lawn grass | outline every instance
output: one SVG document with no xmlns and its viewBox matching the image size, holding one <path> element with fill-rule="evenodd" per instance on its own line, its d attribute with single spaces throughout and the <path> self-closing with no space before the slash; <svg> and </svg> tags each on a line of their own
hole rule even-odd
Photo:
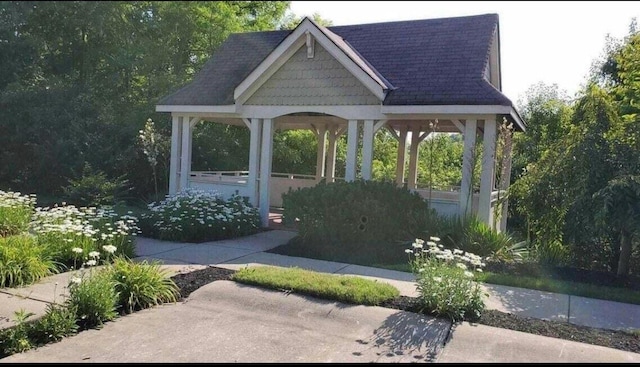
<svg viewBox="0 0 640 367">
<path fill-rule="evenodd" d="M 484 283 L 517 287 L 586 297 L 635 304 L 640 304 L 640 292 L 628 288 L 603 286 L 586 283 L 561 280 L 543 277 L 530 277 L 500 273 L 484 272 L 475 278 Z M 381 268 L 398 271 L 411 272 L 411 268 L 408 261 L 404 262 L 397 257 L 391 258 L 384 256 L 363 256 L 361 252 L 357 253 L 346 251 L 337 252 L 333 246 L 315 244 L 306 246 L 299 238 L 294 238 L 290 243 L 268 251 L 279 254 L 331 261 L 337 261 L 352 264 Z"/>
<path fill-rule="evenodd" d="M 640 304 L 640 292 L 630 289 L 619 287 L 610 287 L 586 283 L 558 280 L 549 278 L 535 277 L 530 277 L 515 275 L 487 272 L 476 274 L 476 280 L 489 284 L 501 285 L 559 293 L 590 298 L 600 299 L 633 304 Z M 411 272 L 410 264 L 374 264 L 373 267 L 378 267 L 398 271 Z"/>
<path fill-rule="evenodd" d="M 640 304 L 640 292 L 626 288 L 601 286 L 592 284 L 543 278 L 539 278 L 486 272 L 476 276 L 478 280 L 486 283 L 532 289 L 572 295 L 634 304 Z"/>
<path fill-rule="evenodd" d="M 299 293 L 353 304 L 376 305 L 399 296 L 399 291 L 391 285 L 357 277 L 326 274 L 297 268 L 257 267 L 248 267 L 240 270 L 233 275 L 232 279 L 239 282 L 252 285 L 257 285 L 273 289 L 283 289 Z"/>
</svg>

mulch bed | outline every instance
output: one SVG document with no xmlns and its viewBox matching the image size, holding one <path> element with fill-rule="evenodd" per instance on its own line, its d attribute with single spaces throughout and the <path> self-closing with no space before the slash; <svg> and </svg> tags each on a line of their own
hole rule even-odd
<svg viewBox="0 0 640 367">
<path fill-rule="evenodd" d="M 476 322 L 485 325 L 563 339 L 607 347 L 631 352 L 640 353 L 640 334 L 633 334 L 622 331 L 608 330 L 576 325 L 563 322 L 541 320 L 502 312 L 495 310 L 486 310 Z M 217 267 L 207 267 L 207 268 L 173 276 L 172 278 L 179 288 L 183 299 L 197 289 L 211 282 L 218 280 L 229 280 L 236 271 Z M 413 312 L 420 312 L 419 300 L 414 297 L 400 296 L 379 306 Z"/>
</svg>

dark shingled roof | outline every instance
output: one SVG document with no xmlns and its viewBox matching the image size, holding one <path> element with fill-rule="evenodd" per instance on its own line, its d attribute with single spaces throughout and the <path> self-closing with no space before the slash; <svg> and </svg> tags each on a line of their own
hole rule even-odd
<svg viewBox="0 0 640 367">
<path fill-rule="evenodd" d="M 333 32 L 343 38 L 347 44 L 396 89 L 389 91 L 383 105 L 497 105 L 512 106 L 512 102 L 484 78 L 484 71 L 488 61 L 492 37 L 498 23 L 498 14 L 488 14 L 475 16 L 328 27 Z M 234 90 L 278 45 L 292 31 L 270 31 L 233 34 L 216 50 L 212 57 L 190 83 L 159 101 L 158 105 L 234 105 Z"/>
</svg>

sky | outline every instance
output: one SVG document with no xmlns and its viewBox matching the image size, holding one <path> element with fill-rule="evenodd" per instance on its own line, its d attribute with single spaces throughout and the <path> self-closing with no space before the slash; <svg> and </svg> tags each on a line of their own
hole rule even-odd
<svg viewBox="0 0 640 367">
<path fill-rule="evenodd" d="M 635 16 L 640 22 L 640 2 L 594 1 L 554 2 L 430 1 L 291 1 L 290 10 L 298 16 L 312 15 L 317 12 L 321 17 L 332 21 L 334 25 L 343 25 L 462 16 L 493 13 L 499 14 L 503 93 L 515 103 L 523 99 L 528 88 L 536 83 L 555 84 L 572 99 L 588 77 L 592 62 L 602 56 L 607 34 L 619 38 L 628 34 L 631 21 Z"/>
</svg>

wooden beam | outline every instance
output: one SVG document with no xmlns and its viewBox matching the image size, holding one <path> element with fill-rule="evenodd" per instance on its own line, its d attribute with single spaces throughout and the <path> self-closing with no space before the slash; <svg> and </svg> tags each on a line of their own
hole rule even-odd
<svg viewBox="0 0 640 367">
<path fill-rule="evenodd" d="M 476 128 L 477 120 L 466 120 L 465 124 L 464 137 L 463 163 L 462 168 L 462 176 L 459 207 L 461 217 L 472 214 L 473 197 L 472 193 L 473 189 L 472 184 L 473 179 L 472 175 L 474 160 L 476 136 Z"/>
<path fill-rule="evenodd" d="M 179 186 L 180 159 L 182 138 L 181 137 L 182 134 L 181 117 L 172 114 L 172 128 L 171 145 L 170 160 L 169 195 L 174 195 L 177 193 Z"/>
<path fill-rule="evenodd" d="M 458 128 L 461 133 L 463 133 L 465 128 L 464 129 L 464 124 L 461 123 L 460 120 L 452 119 L 451 122 Z"/>
<path fill-rule="evenodd" d="M 406 143 L 408 131 L 407 126 L 401 127 L 399 136 L 398 137 L 398 145 L 396 167 L 396 182 L 399 186 L 404 184 L 404 176 L 406 157 Z"/>
<path fill-rule="evenodd" d="M 361 176 L 365 180 L 370 180 L 372 176 L 373 147 L 375 134 L 375 125 L 376 125 L 374 120 L 365 120 L 363 128 L 362 156 Z"/>
<path fill-rule="evenodd" d="M 490 226 L 492 226 L 491 213 L 491 197 L 494 185 L 495 173 L 494 174 L 495 162 L 496 134 L 496 123 L 495 119 L 488 119 L 484 122 L 483 145 L 483 150 L 482 165 L 478 211 L 478 218 Z"/>
<path fill-rule="evenodd" d="M 347 153 L 346 162 L 345 181 L 354 181 L 356 177 L 356 173 L 358 138 L 358 120 L 348 120 L 348 134 Z"/>
<path fill-rule="evenodd" d="M 273 131 L 274 124 L 272 119 L 263 119 L 260 167 L 259 196 L 260 194 L 259 205 L 259 210 L 263 227 L 268 227 L 269 223 L 270 184 L 272 161 Z"/>
</svg>

